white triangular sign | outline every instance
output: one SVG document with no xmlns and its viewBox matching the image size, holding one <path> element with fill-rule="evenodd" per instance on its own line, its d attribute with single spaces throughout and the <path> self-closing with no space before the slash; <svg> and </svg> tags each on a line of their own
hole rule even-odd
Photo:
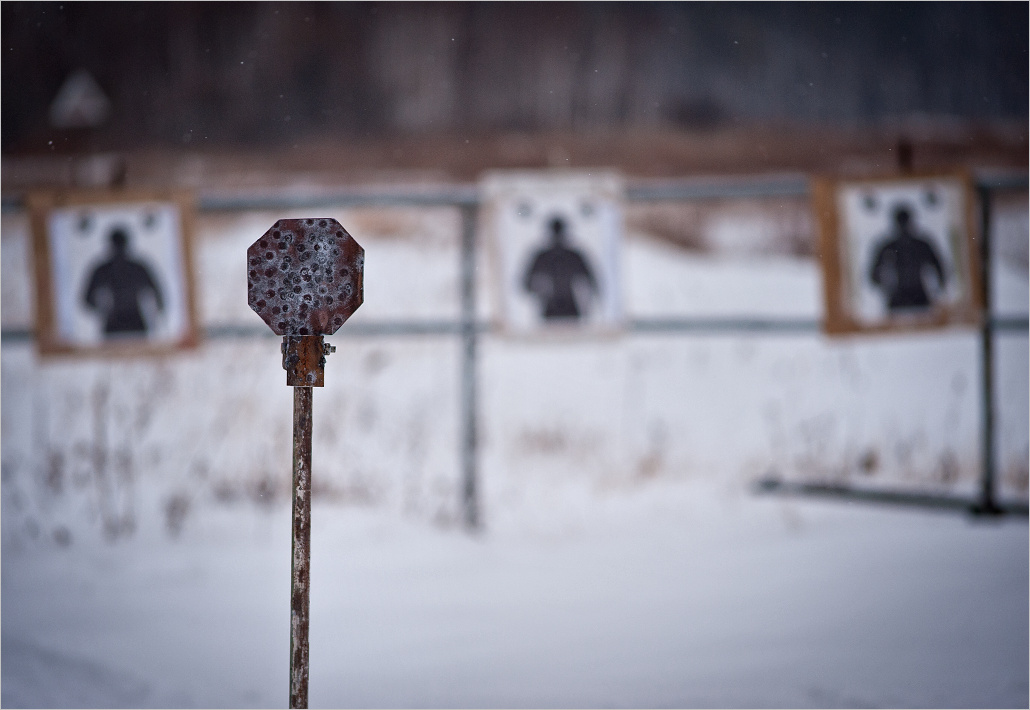
<svg viewBox="0 0 1030 710">
<path fill-rule="evenodd" d="M 89 72 L 84 69 L 78 69 L 71 74 L 61 87 L 50 106 L 49 116 L 51 125 L 55 128 L 96 128 L 108 118 L 111 108 L 110 102 L 99 85 Z"/>
</svg>

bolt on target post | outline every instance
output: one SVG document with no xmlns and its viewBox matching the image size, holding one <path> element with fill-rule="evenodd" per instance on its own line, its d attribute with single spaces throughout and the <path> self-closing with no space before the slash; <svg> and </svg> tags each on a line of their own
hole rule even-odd
<svg viewBox="0 0 1030 710">
<path fill-rule="evenodd" d="M 290 708 L 306 708 L 308 695 L 308 644 L 310 581 L 310 524 L 312 413 L 312 387 L 323 387 L 326 357 L 336 349 L 323 342 L 323 336 L 335 333 L 363 302 L 363 276 L 364 250 L 335 218 L 280 219 L 247 250 L 249 305 L 277 335 L 284 336 L 281 348 L 283 366 L 287 374 L 287 385 L 294 387 L 293 424 L 293 444 L 290 693 Z"/>
</svg>

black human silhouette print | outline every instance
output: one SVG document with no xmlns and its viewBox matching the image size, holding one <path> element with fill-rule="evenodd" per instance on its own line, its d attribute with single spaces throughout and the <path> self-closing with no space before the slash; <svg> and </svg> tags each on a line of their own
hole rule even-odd
<svg viewBox="0 0 1030 710">
<path fill-rule="evenodd" d="M 566 222 L 560 217 L 554 217 L 548 223 L 548 244 L 535 253 L 523 279 L 523 287 L 539 301 L 542 317 L 546 320 L 575 320 L 581 318 L 598 292 L 597 281 L 587 261 L 579 251 L 569 245 Z M 588 294 L 583 304 L 577 300 L 577 292 Z"/>
<path fill-rule="evenodd" d="M 883 292 L 887 300 L 887 307 L 891 312 L 924 309 L 931 305 L 931 299 L 927 289 L 927 276 L 935 276 L 938 287 L 942 289 L 948 279 L 939 257 L 927 235 L 920 233 L 913 223 L 912 210 L 907 204 L 899 204 L 894 209 L 892 230 L 881 239 L 876 248 L 869 276 L 872 283 Z"/>
<path fill-rule="evenodd" d="M 149 294 L 158 310 L 163 310 L 164 305 L 161 291 L 147 266 L 129 255 L 129 236 L 124 228 L 116 227 L 110 233 L 110 256 L 93 270 L 82 300 L 88 308 L 97 312 L 103 321 L 103 332 L 107 337 L 129 334 L 145 334 L 149 328 L 141 309 L 143 298 Z"/>
</svg>

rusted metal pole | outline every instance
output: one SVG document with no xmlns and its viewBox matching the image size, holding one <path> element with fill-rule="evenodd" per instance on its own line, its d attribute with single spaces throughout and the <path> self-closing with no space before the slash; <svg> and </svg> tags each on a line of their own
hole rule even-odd
<svg viewBox="0 0 1030 710">
<path fill-rule="evenodd" d="M 294 390 L 293 433 L 293 507 L 291 611 L 290 678 L 290 708 L 308 708 L 309 645 L 310 537 L 311 496 L 312 396 L 312 387 L 296 386 Z"/>
<path fill-rule="evenodd" d="M 334 334 L 363 302 L 364 250 L 335 218 L 280 219 L 247 249 L 248 303 L 275 334 L 283 336 L 281 350 L 287 385 L 294 388 L 293 433 L 290 677 L 290 708 L 307 708 L 309 675 L 310 523 L 311 518 L 312 400 L 314 387 L 323 387 L 326 357 L 336 349 L 323 341 L 323 336 Z"/>
</svg>

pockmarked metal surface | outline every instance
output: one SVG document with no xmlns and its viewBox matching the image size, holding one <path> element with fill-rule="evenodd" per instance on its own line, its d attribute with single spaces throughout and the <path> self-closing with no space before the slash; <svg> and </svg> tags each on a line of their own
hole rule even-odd
<svg viewBox="0 0 1030 710">
<path fill-rule="evenodd" d="M 280 219 L 248 249 L 248 301 L 250 306 L 276 334 L 285 336 L 330 335 L 336 332 L 363 302 L 363 278 L 364 250 L 337 220 L 330 218 Z"/>
</svg>

